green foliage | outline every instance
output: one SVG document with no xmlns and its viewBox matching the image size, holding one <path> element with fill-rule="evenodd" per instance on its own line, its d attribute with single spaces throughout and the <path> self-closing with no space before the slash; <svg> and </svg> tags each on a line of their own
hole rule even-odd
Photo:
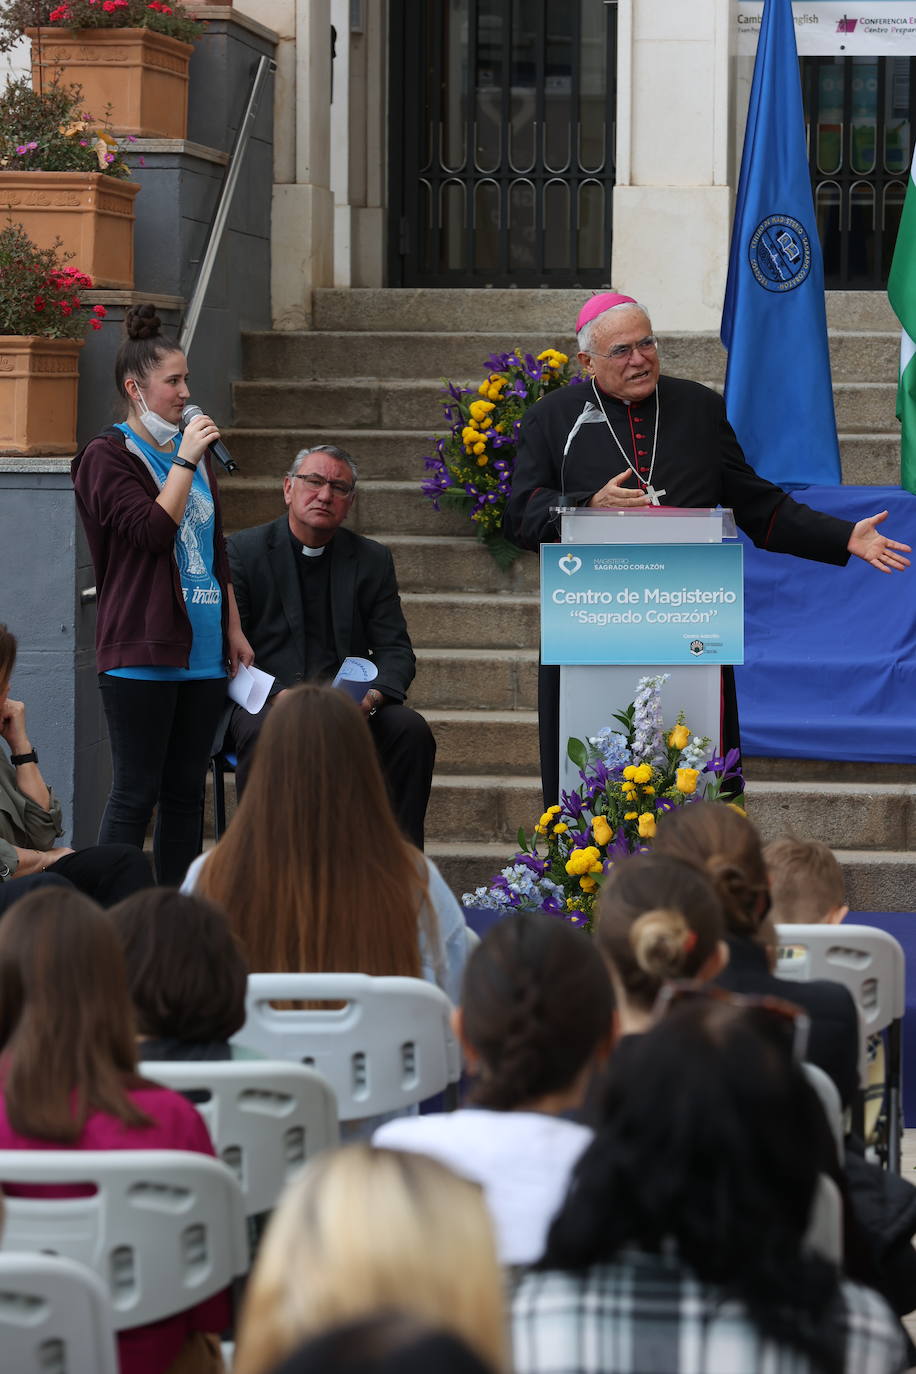
<svg viewBox="0 0 916 1374">
<path fill-rule="evenodd" d="M 40 92 L 33 91 L 27 77 L 10 82 L 0 94 L 0 169 L 28 171 L 65 171 L 98 172 L 118 178 L 129 177 L 129 169 L 121 154 L 120 146 L 109 130 L 110 120 L 108 112 L 102 121 L 94 120 L 90 114 L 81 110 L 81 86 L 63 86 L 55 82 Z"/>
<path fill-rule="evenodd" d="M 191 44 L 199 36 L 202 26 L 179 0 L 64 0 L 8 0 L 0 6 L 0 52 L 8 50 L 18 42 L 28 29 L 47 27 L 60 29 L 125 28 L 145 28 Z"/>
</svg>

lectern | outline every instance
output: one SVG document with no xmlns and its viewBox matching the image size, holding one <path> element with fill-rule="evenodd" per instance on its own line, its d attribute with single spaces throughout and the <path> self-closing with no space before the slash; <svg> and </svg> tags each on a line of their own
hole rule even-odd
<svg viewBox="0 0 916 1374">
<path fill-rule="evenodd" d="M 717 753 L 720 745 L 721 665 L 743 663 L 743 553 L 730 510 L 648 507 L 625 511 L 578 508 L 560 508 L 561 543 L 541 545 L 541 659 L 544 664 L 560 664 L 560 788 L 569 789 L 579 782 L 576 768 L 566 756 L 568 737 L 586 739 L 615 724 L 612 716 L 634 699 L 640 677 L 669 673 L 661 692 L 664 720 L 669 727 L 682 709 L 692 734 L 709 737 Z"/>
</svg>

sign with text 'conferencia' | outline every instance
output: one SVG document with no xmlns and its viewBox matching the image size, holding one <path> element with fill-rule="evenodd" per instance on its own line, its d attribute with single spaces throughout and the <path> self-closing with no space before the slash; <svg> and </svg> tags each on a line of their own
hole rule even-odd
<svg viewBox="0 0 916 1374">
<path fill-rule="evenodd" d="M 744 662 L 743 548 L 739 543 L 664 545 L 547 544 L 541 545 L 541 661 L 548 665 L 702 665 L 739 664 Z"/>
</svg>

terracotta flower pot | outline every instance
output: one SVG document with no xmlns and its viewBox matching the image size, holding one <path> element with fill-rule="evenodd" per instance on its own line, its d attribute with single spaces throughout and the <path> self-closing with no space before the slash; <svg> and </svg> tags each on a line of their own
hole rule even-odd
<svg viewBox="0 0 916 1374">
<path fill-rule="evenodd" d="M 129 289 L 133 287 L 134 260 L 133 255 L 134 201 L 139 185 L 99 173 L 1 170 L 0 175 L 0 219 L 5 220 L 8 215 L 21 225 L 39 247 L 52 247 L 58 239 L 62 241 L 61 254 L 74 254 L 69 263 L 91 276 L 96 287 Z"/>
<path fill-rule="evenodd" d="M 41 28 L 40 54 L 36 30 L 26 31 L 32 42 L 32 89 L 39 89 L 39 70 L 46 84 L 60 71 L 63 84 L 78 83 L 82 88 L 82 107 L 100 120 L 104 115 L 110 103 L 112 132 L 147 137 L 186 139 L 187 135 L 188 68 L 193 46 L 145 29 L 110 29 L 64 30 Z"/>
<path fill-rule="evenodd" d="M 78 369 L 79 350 L 83 347 L 83 340 L 61 340 L 35 336 L 0 336 L 0 452 L 28 455 L 68 455 L 76 452 Z"/>
</svg>

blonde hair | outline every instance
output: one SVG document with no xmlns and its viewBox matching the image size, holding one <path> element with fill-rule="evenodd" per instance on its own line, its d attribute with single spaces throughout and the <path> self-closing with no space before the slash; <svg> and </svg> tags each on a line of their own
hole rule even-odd
<svg viewBox="0 0 916 1374">
<path fill-rule="evenodd" d="M 815 840 L 805 841 L 786 836 L 769 843 L 762 851 L 769 878 L 771 897 L 771 918 L 778 923 L 818 923 L 824 921 L 828 914 L 845 903 L 845 888 L 842 870 L 832 850 L 825 843 Z"/>
<path fill-rule="evenodd" d="M 639 967 L 652 978 L 667 981 L 685 976 L 691 954 L 697 943 L 697 937 L 679 911 L 662 908 L 648 911 L 638 917 L 630 931 L 630 944 Z"/>
<path fill-rule="evenodd" d="M 356 1144 L 324 1153 L 307 1165 L 285 1192 L 269 1226 L 246 1291 L 233 1374 L 262 1374 L 303 1340 L 334 1325 L 395 1307 L 459 1336 L 499 1371 L 507 1368 L 502 1280 L 490 1221 L 480 1188 L 428 1157 Z"/>
</svg>

